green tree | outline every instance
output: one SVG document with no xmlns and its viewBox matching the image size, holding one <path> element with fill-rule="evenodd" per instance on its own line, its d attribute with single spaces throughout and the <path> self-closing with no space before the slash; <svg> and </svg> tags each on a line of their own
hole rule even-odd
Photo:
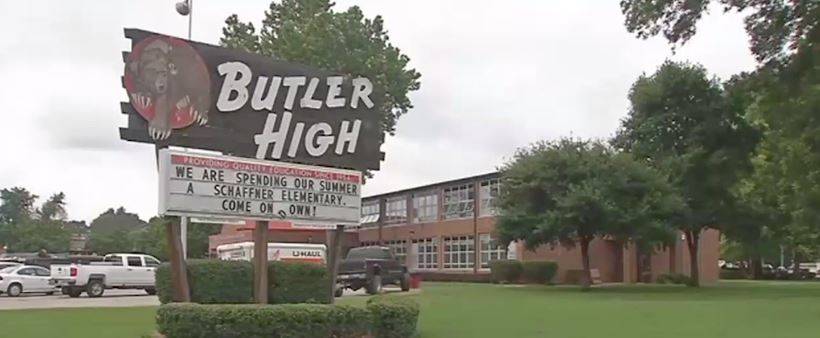
<svg viewBox="0 0 820 338">
<path fill-rule="evenodd" d="M 14 230 L 17 234 L 18 240 L 9 246 L 9 251 L 14 252 L 36 252 L 42 250 L 49 252 L 68 252 L 71 233 L 62 227 L 62 221 L 48 220 L 29 220 L 15 226 Z"/>
<path fill-rule="evenodd" d="M 129 234 L 129 238 L 134 245 L 134 250 L 154 256 L 161 260 L 167 260 L 169 256 L 166 233 L 166 224 L 169 222 L 178 222 L 178 218 L 157 216 L 150 219 L 148 227 L 134 231 Z M 189 259 L 208 258 L 209 252 L 209 236 L 220 232 L 222 226 L 218 224 L 190 223 L 188 227 L 186 252 Z"/>
<path fill-rule="evenodd" d="M 620 4 L 625 18 L 625 25 L 628 31 L 644 39 L 661 34 L 671 43 L 675 45 L 686 43 L 696 32 L 696 24 L 707 11 L 710 3 L 717 2 L 723 7 L 724 12 L 734 11 L 746 13 L 745 28 L 750 37 L 750 47 L 757 60 L 764 64 L 782 62 L 798 50 L 800 44 L 812 34 L 812 30 L 820 30 L 820 1 L 810 0 L 795 1 L 769 0 L 661 0 L 654 1 L 639 0 L 622 0 Z"/>
<path fill-rule="evenodd" d="M 51 252 L 64 252 L 68 250 L 70 233 L 63 228 L 63 220 L 66 216 L 64 206 L 65 194 L 61 193 L 55 194 L 38 209 L 34 206 L 39 196 L 30 193 L 26 188 L 15 187 L 0 191 L 0 245 L 7 245 L 9 251 L 24 252 L 33 252 L 44 250 Z"/>
<path fill-rule="evenodd" d="M 65 204 L 65 195 L 62 191 L 58 193 L 54 194 L 39 208 L 37 213 L 39 218 L 45 220 L 61 220 L 65 219 L 66 215 Z"/>
<path fill-rule="evenodd" d="M 360 8 L 354 6 L 342 12 L 334 11 L 334 4 L 328 0 L 285 0 L 271 3 L 258 34 L 252 23 L 242 23 L 236 14 L 228 17 L 223 32 L 222 45 L 265 55 L 280 59 L 309 65 L 351 76 L 367 76 L 383 96 L 377 103 L 381 104 L 383 130 L 392 134 L 395 130 L 396 120 L 413 107 L 408 94 L 420 88 L 420 74 L 414 69 L 408 68 L 409 58 L 390 42 L 381 15 L 371 19 L 365 18 Z"/>
<path fill-rule="evenodd" d="M 652 76 L 642 75 L 633 85 L 629 94 L 631 109 L 614 139 L 613 144 L 669 174 L 672 183 L 680 192 L 686 205 L 686 210 L 676 227 L 685 233 L 690 255 L 691 276 L 696 287 L 699 283 L 698 246 L 701 232 L 707 228 L 717 228 L 730 221 L 734 200 L 733 187 L 751 168 L 750 157 L 759 139 L 758 132 L 743 119 L 742 114 L 725 94 L 719 82 L 708 77 L 704 68 L 696 65 L 666 61 Z"/>
<path fill-rule="evenodd" d="M 0 190 L 0 223 L 7 224 L 12 224 L 25 221 L 31 219 L 35 212 L 34 204 L 38 197 L 30 192 L 26 189 L 21 187 L 12 187 L 14 188 Z"/>
<path fill-rule="evenodd" d="M 89 246 L 92 251 L 101 254 L 105 254 L 113 252 L 124 252 L 135 251 L 136 249 L 129 235 L 131 232 L 143 229 L 148 225 L 135 214 L 127 212 L 122 206 L 115 210 L 112 208 L 101 214 L 91 222 L 89 232 Z"/>
<path fill-rule="evenodd" d="M 624 243 L 633 239 L 642 243 L 664 242 L 673 238 L 667 221 L 673 218 L 683 205 L 662 174 L 636 161 L 628 154 L 618 153 L 601 142 L 563 139 L 555 142 L 540 142 L 530 148 L 519 150 L 511 161 L 503 165 L 501 169 L 503 184 L 500 206 L 502 211 L 498 222 L 497 231 L 502 241 L 522 240 L 528 249 L 534 249 L 541 245 L 580 246 L 584 277 L 581 282 L 584 289 L 589 288 L 591 280 L 588 246 L 593 239 L 605 236 L 611 236 Z"/>
</svg>

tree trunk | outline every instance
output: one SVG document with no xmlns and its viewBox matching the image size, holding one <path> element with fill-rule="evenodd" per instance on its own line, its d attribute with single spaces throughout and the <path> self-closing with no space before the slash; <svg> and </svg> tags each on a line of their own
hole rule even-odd
<svg viewBox="0 0 820 338">
<path fill-rule="evenodd" d="M 689 250 L 690 264 L 690 272 L 691 286 L 696 287 L 700 287 L 700 279 L 698 256 L 699 239 L 700 231 L 686 231 L 686 237 L 687 245 Z"/>
<path fill-rule="evenodd" d="M 590 239 L 582 238 L 580 242 L 582 259 L 582 264 L 583 272 L 581 278 L 581 286 L 583 290 L 589 290 L 592 282 L 591 275 L 590 267 L 589 250 L 588 252 Z"/>
<path fill-rule="evenodd" d="M 751 261 L 751 267 L 752 277 L 754 280 L 758 280 L 763 279 L 762 258 L 760 254 L 759 253 L 755 253 L 752 257 L 750 261 Z"/>
</svg>

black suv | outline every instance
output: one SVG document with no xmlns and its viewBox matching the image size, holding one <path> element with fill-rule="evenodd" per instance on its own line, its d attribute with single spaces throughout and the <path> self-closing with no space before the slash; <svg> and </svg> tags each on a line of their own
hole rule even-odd
<svg viewBox="0 0 820 338">
<path fill-rule="evenodd" d="M 376 246 L 369 246 L 350 249 L 346 258 L 340 262 L 335 294 L 338 298 L 346 287 L 355 291 L 363 287 L 368 294 L 376 294 L 381 291 L 382 285 L 387 284 L 399 285 L 402 291 L 408 291 L 410 287 L 410 276 L 406 267 L 401 264 L 394 256 L 388 247 Z"/>
</svg>

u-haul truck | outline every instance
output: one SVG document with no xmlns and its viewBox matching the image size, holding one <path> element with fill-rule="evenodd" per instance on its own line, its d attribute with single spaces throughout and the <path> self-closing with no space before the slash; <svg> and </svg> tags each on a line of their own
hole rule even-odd
<svg viewBox="0 0 820 338">
<path fill-rule="evenodd" d="M 271 261 L 295 261 L 310 262 L 320 264 L 324 264 L 326 255 L 326 246 L 322 244 L 284 243 L 268 243 L 268 259 Z M 250 261 L 253 257 L 254 242 L 241 242 L 236 243 L 220 245 L 216 248 L 219 259 L 224 260 L 243 260 Z"/>
</svg>

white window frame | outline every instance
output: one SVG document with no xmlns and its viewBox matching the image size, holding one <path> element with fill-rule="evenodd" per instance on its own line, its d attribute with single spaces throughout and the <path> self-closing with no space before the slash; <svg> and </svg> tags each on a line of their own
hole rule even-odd
<svg viewBox="0 0 820 338">
<path fill-rule="evenodd" d="M 497 205 L 496 205 L 498 197 L 500 193 L 501 186 L 500 185 L 499 179 L 490 179 L 481 182 L 479 190 L 480 200 L 479 216 L 494 216 L 498 214 Z"/>
<path fill-rule="evenodd" d="M 444 237 L 443 241 L 443 264 L 442 268 L 445 270 L 473 270 L 475 265 L 475 246 L 474 237 L 471 235 L 466 235 L 462 236 L 456 236 Z"/>
<path fill-rule="evenodd" d="M 367 228 L 376 227 L 379 219 L 380 209 L 378 200 L 375 202 L 363 203 L 361 208 L 360 228 Z"/>
<path fill-rule="evenodd" d="M 416 246 L 416 264 L 415 268 L 418 270 L 439 270 L 438 256 L 439 242 L 437 237 L 433 237 L 429 238 L 414 240 L 413 242 Z"/>
<path fill-rule="evenodd" d="M 387 200 L 385 204 L 385 224 L 399 224 L 407 222 L 407 200 L 406 196 L 401 196 L 399 197 L 394 197 Z"/>
<path fill-rule="evenodd" d="M 448 187 L 444 189 L 443 205 L 444 207 L 444 219 L 461 219 L 473 217 L 475 205 L 474 187 L 472 183 Z"/>
<path fill-rule="evenodd" d="M 420 193 L 413 196 L 413 223 L 421 223 L 438 221 L 439 215 L 439 205 L 438 201 L 439 195 L 437 191 L 428 191 L 430 192 Z"/>
<path fill-rule="evenodd" d="M 502 260 L 507 258 L 507 251 L 505 247 L 497 243 L 497 239 L 492 238 L 491 234 L 479 234 L 480 258 L 480 270 L 489 270 L 489 262 L 495 260 Z"/>
<path fill-rule="evenodd" d="M 408 252 L 407 246 L 407 242 L 404 240 L 393 240 L 384 242 L 384 246 L 388 247 L 391 251 L 397 260 L 403 264 L 405 264 Z"/>
</svg>

